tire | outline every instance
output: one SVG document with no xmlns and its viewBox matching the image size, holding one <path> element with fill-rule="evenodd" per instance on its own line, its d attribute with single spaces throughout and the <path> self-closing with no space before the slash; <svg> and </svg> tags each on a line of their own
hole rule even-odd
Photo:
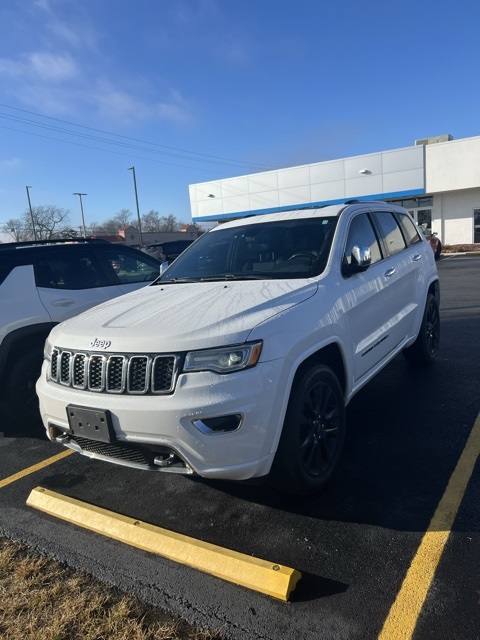
<svg viewBox="0 0 480 640">
<path fill-rule="evenodd" d="M 36 347 L 30 351 L 23 352 L 14 362 L 9 372 L 6 386 L 7 392 L 7 399 L 11 409 L 18 421 L 31 423 L 33 421 L 39 424 L 40 418 L 38 399 L 35 389 L 36 382 L 39 377 L 43 360 L 43 348 Z M 29 423 L 21 426 L 30 427 Z"/>
<path fill-rule="evenodd" d="M 307 495 L 317 493 L 327 485 L 336 469 L 340 460 L 344 443 L 346 422 L 344 396 L 337 378 L 329 367 L 322 365 L 314 365 L 299 375 L 293 385 L 282 433 L 270 475 L 270 481 L 278 489 L 292 494 Z"/>
<path fill-rule="evenodd" d="M 440 341 L 440 318 L 438 304 L 433 294 L 428 294 L 427 300 L 419 333 L 414 343 L 403 351 L 404 356 L 409 363 L 415 366 L 427 366 L 432 364 L 435 360 L 438 353 Z"/>
</svg>

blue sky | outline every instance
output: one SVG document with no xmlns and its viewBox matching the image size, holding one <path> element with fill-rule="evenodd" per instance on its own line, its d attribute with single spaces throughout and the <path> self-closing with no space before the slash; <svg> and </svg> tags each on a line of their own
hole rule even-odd
<svg viewBox="0 0 480 640">
<path fill-rule="evenodd" d="M 71 210 L 71 224 L 80 225 L 79 201 L 73 192 L 87 193 L 83 200 L 86 221 L 100 222 L 122 209 L 136 210 L 131 166 L 135 166 L 141 214 L 153 209 L 188 223 L 190 219 L 188 184 L 267 170 L 409 146 L 418 138 L 450 133 L 455 139 L 480 135 L 480 50 L 478 43 L 480 4 L 475 0 L 450 2 L 353 0 L 140 0 L 5 0 L 0 5 L 0 223 L 19 216 L 27 209 L 26 184 L 34 206 L 51 204 Z"/>
</svg>

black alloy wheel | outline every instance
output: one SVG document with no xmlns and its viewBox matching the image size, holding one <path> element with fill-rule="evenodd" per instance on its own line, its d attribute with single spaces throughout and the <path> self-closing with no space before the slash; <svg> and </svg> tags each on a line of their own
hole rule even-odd
<svg viewBox="0 0 480 640">
<path fill-rule="evenodd" d="M 329 481 L 338 465 L 342 453 L 345 435 L 345 412 L 343 392 L 334 373 L 329 367 L 322 365 L 314 365 L 298 376 L 294 384 L 280 442 L 272 469 L 272 478 L 275 485 L 285 491 L 295 494 L 311 494 L 320 491 Z"/>
<path fill-rule="evenodd" d="M 439 348 L 439 338 L 440 320 L 438 307 L 435 300 L 432 295 L 432 299 L 428 303 L 425 312 L 425 325 L 424 329 L 425 333 L 426 349 L 432 359 L 435 358 Z"/>
<path fill-rule="evenodd" d="M 440 343 L 440 315 L 437 300 L 433 294 L 428 294 L 427 300 L 421 326 L 416 340 L 411 346 L 403 350 L 404 356 L 409 363 L 415 366 L 424 366 L 433 364 L 438 354 Z"/>
</svg>

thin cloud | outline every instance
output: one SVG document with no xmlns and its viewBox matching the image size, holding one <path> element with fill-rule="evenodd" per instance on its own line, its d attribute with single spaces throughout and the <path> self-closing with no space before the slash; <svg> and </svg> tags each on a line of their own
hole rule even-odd
<svg viewBox="0 0 480 640">
<path fill-rule="evenodd" d="M 99 37 L 97 31 L 84 24 L 79 28 L 77 24 L 75 30 L 70 28 L 66 23 L 56 19 L 55 19 L 47 23 L 46 28 L 57 38 L 65 42 L 72 47 L 92 50 L 96 50 Z"/>
<path fill-rule="evenodd" d="M 0 170 L 4 170 L 13 169 L 19 167 L 22 163 L 21 159 L 18 157 L 10 157 L 12 158 L 8 158 L 0 159 Z"/>
<path fill-rule="evenodd" d="M 192 120 L 184 101 L 178 92 L 173 90 L 169 92 L 168 100 L 160 101 L 149 101 L 141 100 L 123 90 L 106 85 L 100 89 L 96 95 L 92 94 L 90 99 L 99 109 L 102 115 L 118 121 L 160 120 L 168 120 L 180 124 L 184 124 Z"/>
<path fill-rule="evenodd" d="M 49 12 L 51 11 L 51 2 L 48 0 L 34 0 L 34 5 L 42 10 Z"/>
<path fill-rule="evenodd" d="M 0 75 L 15 78 L 32 78 L 49 82 L 62 82 L 77 76 L 77 70 L 75 62 L 69 54 L 54 54 L 46 52 L 36 52 L 23 55 L 21 59 L 17 60 L 9 59 L 4 58 L 0 59 Z"/>
<path fill-rule="evenodd" d="M 57 55 L 49 53 L 35 53 L 30 56 L 29 62 L 32 72 L 44 80 L 57 82 L 76 77 L 77 73 L 76 65 L 71 56 L 67 54 L 61 55 Z"/>
</svg>

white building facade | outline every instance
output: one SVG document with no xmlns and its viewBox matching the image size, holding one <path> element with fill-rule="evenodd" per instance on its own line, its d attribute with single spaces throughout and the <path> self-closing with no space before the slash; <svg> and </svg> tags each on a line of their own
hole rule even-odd
<svg viewBox="0 0 480 640">
<path fill-rule="evenodd" d="M 276 170 L 190 185 L 190 199 L 193 222 L 220 221 L 255 214 L 340 203 L 353 199 L 366 200 L 383 200 L 403 206 L 411 212 L 417 222 L 438 233 L 444 245 L 480 243 L 480 137 L 453 140 L 449 134 L 417 141 L 414 146 L 371 154 Z"/>
</svg>

